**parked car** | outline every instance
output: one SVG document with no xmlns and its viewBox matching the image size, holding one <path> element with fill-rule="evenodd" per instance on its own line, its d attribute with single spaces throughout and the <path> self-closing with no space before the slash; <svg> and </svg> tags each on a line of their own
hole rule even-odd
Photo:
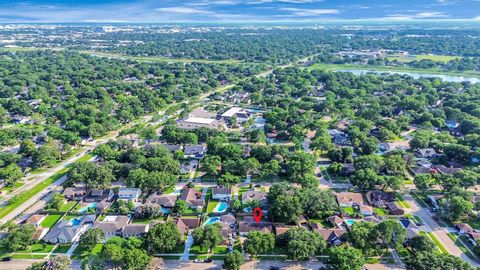
<svg viewBox="0 0 480 270">
<path fill-rule="evenodd" d="M 210 258 L 208 258 L 204 260 L 204 263 L 211 263 L 213 260 Z"/>
<path fill-rule="evenodd" d="M 13 260 L 12 259 L 12 257 L 10 256 L 6 257 L 3 257 L 2 260 L 3 261 L 5 262 Z"/>
<path fill-rule="evenodd" d="M 202 259 L 196 259 L 192 262 L 197 263 L 202 263 L 205 261 Z"/>
</svg>

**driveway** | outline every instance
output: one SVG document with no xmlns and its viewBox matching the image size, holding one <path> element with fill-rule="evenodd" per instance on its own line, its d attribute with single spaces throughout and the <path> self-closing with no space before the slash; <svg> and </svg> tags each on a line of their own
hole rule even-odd
<svg viewBox="0 0 480 270">
<path fill-rule="evenodd" d="M 188 261 L 189 259 L 189 255 L 190 249 L 193 244 L 194 241 L 193 236 L 192 237 L 190 230 L 187 237 L 187 238 L 185 242 L 185 248 L 180 260 L 183 262 Z"/>
</svg>

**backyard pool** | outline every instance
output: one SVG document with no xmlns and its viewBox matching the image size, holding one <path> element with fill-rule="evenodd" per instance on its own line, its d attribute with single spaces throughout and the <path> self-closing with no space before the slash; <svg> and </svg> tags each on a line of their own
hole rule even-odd
<svg viewBox="0 0 480 270">
<path fill-rule="evenodd" d="M 96 208 L 96 203 L 90 203 L 90 204 L 78 210 L 80 211 L 77 212 L 82 213 L 83 213 L 87 211 L 92 208 Z"/>
<path fill-rule="evenodd" d="M 69 221 L 73 224 L 71 225 L 75 226 L 80 225 L 82 221 L 82 218 L 74 218 Z"/>
<path fill-rule="evenodd" d="M 161 210 L 163 214 L 169 214 L 170 212 L 170 210 L 166 208 L 162 207 Z"/>
<path fill-rule="evenodd" d="M 244 212 L 249 213 L 253 212 L 253 209 L 251 207 L 247 207 L 243 209 Z"/>
<path fill-rule="evenodd" d="M 222 213 L 226 211 L 228 207 L 228 204 L 225 202 L 219 202 L 215 207 L 213 210 L 214 213 Z"/>
<path fill-rule="evenodd" d="M 345 222 L 348 226 L 351 226 L 358 221 L 351 219 L 346 219 Z"/>
<path fill-rule="evenodd" d="M 212 217 L 208 218 L 206 222 L 203 225 L 203 226 L 210 225 L 214 223 L 218 222 L 222 219 L 219 217 Z"/>
</svg>

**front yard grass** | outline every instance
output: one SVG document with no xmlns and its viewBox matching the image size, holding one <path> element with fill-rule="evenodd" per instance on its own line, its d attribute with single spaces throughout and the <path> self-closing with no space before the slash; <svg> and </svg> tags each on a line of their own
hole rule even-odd
<svg viewBox="0 0 480 270">
<path fill-rule="evenodd" d="M 58 247 L 54 249 L 54 253 L 59 253 L 63 254 L 67 253 L 71 246 L 71 244 L 60 244 L 57 246 Z"/>
<path fill-rule="evenodd" d="M 97 244 L 93 249 L 89 250 L 85 249 L 86 248 L 80 245 L 74 250 L 73 254 L 73 258 L 76 259 L 80 259 L 85 257 L 91 254 L 93 254 L 95 255 L 100 253 L 102 249 L 103 245 L 104 244 Z"/>
<path fill-rule="evenodd" d="M 57 214 L 49 214 L 41 223 L 40 225 L 45 228 L 50 228 L 54 226 L 61 217 L 61 215 Z"/>
<path fill-rule="evenodd" d="M 385 209 L 377 207 L 374 208 L 374 213 L 378 216 L 384 216 L 388 215 L 388 213 Z"/>
<path fill-rule="evenodd" d="M 49 253 L 53 249 L 55 245 L 54 244 L 42 243 L 35 243 L 37 244 L 32 244 L 28 249 L 19 251 L 16 253 Z"/>
<path fill-rule="evenodd" d="M 440 251 L 442 253 L 448 254 L 448 252 L 433 233 L 434 232 L 422 232 L 424 231 L 420 232 L 420 235 L 425 235 L 427 236 L 433 241 Z"/>
<path fill-rule="evenodd" d="M 410 208 L 410 205 L 405 201 L 401 195 L 402 194 L 396 193 L 395 192 L 395 196 L 397 200 L 397 201 L 400 205 L 401 206 L 404 208 Z"/>
</svg>

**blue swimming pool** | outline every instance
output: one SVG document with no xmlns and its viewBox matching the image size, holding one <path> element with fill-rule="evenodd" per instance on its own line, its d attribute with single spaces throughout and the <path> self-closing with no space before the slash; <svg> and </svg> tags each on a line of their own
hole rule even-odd
<svg viewBox="0 0 480 270">
<path fill-rule="evenodd" d="M 170 210 L 166 208 L 162 207 L 161 210 L 163 214 L 169 214 L 170 212 Z"/>
<path fill-rule="evenodd" d="M 220 221 L 222 219 L 219 217 L 211 217 L 209 218 L 208 218 L 206 222 L 202 225 L 204 226 L 213 224 Z"/>
<path fill-rule="evenodd" d="M 351 219 L 346 219 L 345 222 L 347 225 L 351 226 L 358 221 Z"/>
<path fill-rule="evenodd" d="M 213 210 L 214 213 L 221 213 L 225 212 L 228 208 L 228 204 L 225 202 L 219 202 L 215 207 Z"/>
<path fill-rule="evenodd" d="M 243 212 L 249 213 L 253 212 L 253 209 L 251 207 L 247 207 L 243 209 Z"/>
<path fill-rule="evenodd" d="M 73 224 L 71 225 L 75 226 L 80 225 L 82 221 L 82 218 L 74 218 L 69 221 Z"/>
<path fill-rule="evenodd" d="M 96 208 L 96 203 L 90 203 L 90 204 L 78 210 L 80 211 L 77 212 L 82 213 L 83 213 L 87 211 L 92 208 Z"/>
</svg>

